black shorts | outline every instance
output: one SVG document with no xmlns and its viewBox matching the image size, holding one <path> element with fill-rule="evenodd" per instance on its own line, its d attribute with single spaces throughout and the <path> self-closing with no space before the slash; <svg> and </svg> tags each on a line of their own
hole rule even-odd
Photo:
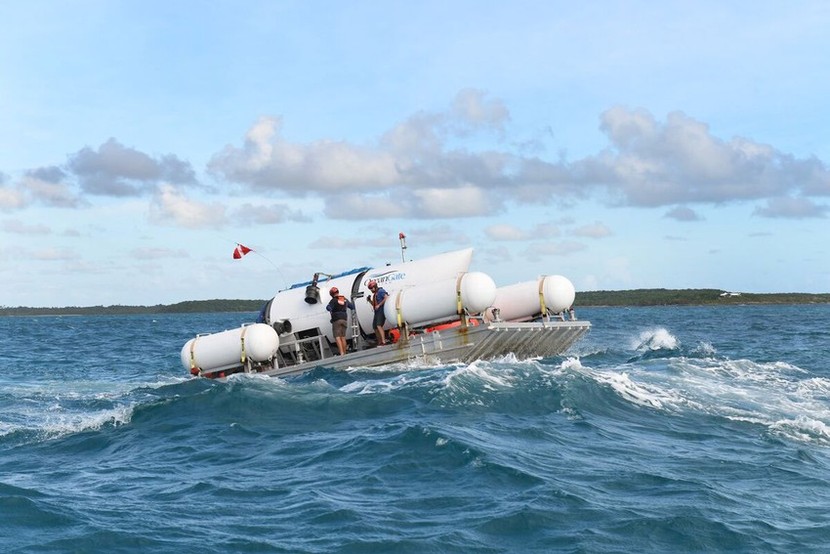
<svg viewBox="0 0 830 554">
<path fill-rule="evenodd" d="M 373 327 L 375 328 L 384 326 L 386 322 L 385 312 L 381 309 L 374 312 Z"/>
</svg>

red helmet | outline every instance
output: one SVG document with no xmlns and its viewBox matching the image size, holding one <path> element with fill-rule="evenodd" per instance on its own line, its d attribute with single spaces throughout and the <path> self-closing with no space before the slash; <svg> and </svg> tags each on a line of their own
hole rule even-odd
<svg viewBox="0 0 830 554">
<path fill-rule="evenodd" d="M 330 292 L 331 297 L 339 294 L 339 289 L 336 287 L 332 287 L 329 292 Z"/>
</svg>

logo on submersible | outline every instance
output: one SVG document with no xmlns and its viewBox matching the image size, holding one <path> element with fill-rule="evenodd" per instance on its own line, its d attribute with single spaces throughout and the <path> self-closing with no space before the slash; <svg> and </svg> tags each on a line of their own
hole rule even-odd
<svg viewBox="0 0 830 554">
<path fill-rule="evenodd" d="M 383 286 L 383 285 L 397 282 L 406 279 L 406 273 L 399 271 L 388 271 L 388 272 L 367 276 L 363 283 L 365 287 L 369 281 L 373 280 L 377 282 L 379 286 Z"/>
</svg>

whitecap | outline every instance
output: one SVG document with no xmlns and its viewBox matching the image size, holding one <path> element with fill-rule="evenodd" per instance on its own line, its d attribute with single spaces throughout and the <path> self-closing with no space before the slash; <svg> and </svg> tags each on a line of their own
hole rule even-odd
<svg viewBox="0 0 830 554">
<path fill-rule="evenodd" d="M 693 352 L 699 355 L 707 357 L 713 357 L 718 353 L 714 346 L 710 342 L 706 341 L 701 341 L 698 345 Z"/>
<path fill-rule="evenodd" d="M 385 379 L 359 380 L 347 384 L 340 387 L 339 390 L 346 393 L 367 394 L 373 394 L 386 393 L 424 384 L 432 384 L 436 382 L 436 378 L 434 374 L 419 372 L 405 372 Z"/>
<path fill-rule="evenodd" d="M 804 369 L 783 361 L 758 362 L 746 359 L 734 360 L 682 358 L 672 358 L 668 363 L 669 371 L 653 371 L 641 366 L 629 365 L 621 372 L 619 367 L 613 372 L 586 371 L 598 382 L 609 385 L 620 397 L 635 404 L 670 410 L 689 410 L 765 427 L 770 432 L 793 440 L 830 442 L 830 379 L 819 377 L 804 379 Z"/>
<path fill-rule="evenodd" d="M 661 327 L 658 327 L 642 331 L 632 344 L 632 349 L 636 351 L 651 350 L 676 350 L 680 344 L 679 340 L 666 329 Z"/>
<path fill-rule="evenodd" d="M 568 357 L 560 364 L 559 368 L 563 370 L 579 370 L 584 369 L 582 365 L 579 357 Z"/>
<path fill-rule="evenodd" d="M 808 442 L 816 441 L 825 444 L 830 444 L 830 426 L 824 422 L 804 415 L 801 415 L 793 419 L 785 419 L 773 422 L 770 426 L 770 431 L 774 434 L 793 440 Z"/>
<path fill-rule="evenodd" d="M 460 365 L 446 376 L 444 383 L 449 386 L 456 380 L 460 378 L 473 377 L 480 381 L 485 389 L 492 390 L 495 388 L 508 388 L 513 387 L 512 370 L 498 372 L 492 362 L 478 360 L 465 365 Z"/>
<path fill-rule="evenodd" d="M 649 388 L 643 385 L 636 383 L 630 378 L 628 373 L 624 372 L 622 373 L 595 374 L 595 378 L 598 382 L 603 383 L 609 386 L 622 398 L 633 403 L 643 406 L 655 408 L 662 408 L 664 403 L 661 399 L 658 391 Z"/>
<path fill-rule="evenodd" d="M 20 432 L 33 434 L 37 440 L 52 440 L 78 433 L 89 431 L 96 431 L 108 426 L 122 426 L 130 423 L 135 410 L 136 404 L 118 406 L 108 409 L 82 413 L 71 413 L 60 410 L 55 410 L 47 414 L 32 411 L 24 424 L 4 423 L 0 424 L 0 437 Z"/>
</svg>

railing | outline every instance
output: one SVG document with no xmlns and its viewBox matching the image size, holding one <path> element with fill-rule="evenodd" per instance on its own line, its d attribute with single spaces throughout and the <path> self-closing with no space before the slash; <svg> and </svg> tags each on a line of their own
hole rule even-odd
<svg viewBox="0 0 830 554">
<path fill-rule="evenodd" d="M 327 341 L 324 343 L 325 336 L 321 334 L 301 339 L 296 339 L 292 341 L 281 345 L 278 351 L 280 364 L 282 366 L 288 366 L 300 364 L 309 361 L 315 361 L 325 359 L 327 350 L 329 350 L 329 346 Z"/>
</svg>

